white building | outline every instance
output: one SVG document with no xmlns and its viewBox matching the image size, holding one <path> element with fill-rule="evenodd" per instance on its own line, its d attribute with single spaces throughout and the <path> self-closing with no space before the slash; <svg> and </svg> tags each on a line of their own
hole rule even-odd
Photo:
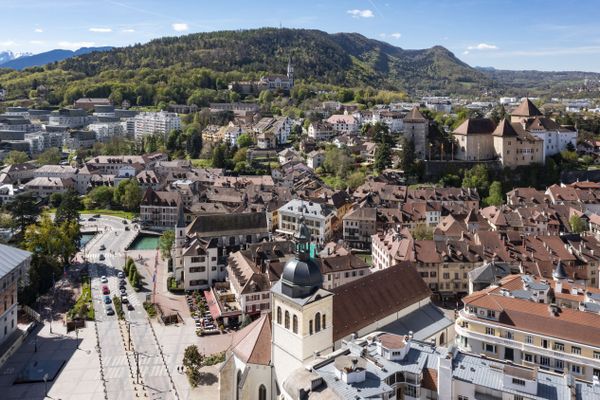
<svg viewBox="0 0 600 400">
<path fill-rule="evenodd" d="M 144 112 L 139 114 L 134 117 L 134 136 L 136 140 L 141 140 L 144 136 L 157 134 L 162 135 L 166 138 L 169 132 L 173 130 L 181 130 L 181 121 L 178 115 L 171 112 L 161 111 L 159 112 Z"/>
<path fill-rule="evenodd" d="M 351 115 L 346 114 L 342 115 L 333 115 L 325 121 L 330 124 L 335 132 L 342 134 L 354 134 L 358 133 L 359 129 L 359 123 L 357 119 Z"/>
<path fill-rule="evenodd" d="M 324 244 L 332 236 L 332 221 L 336 213 L 335 208 L 331 205 L 293 199 L 287 203 L 278 210 L 279 216 L 279 227 L 276 231 L 292 236 L 298 230 L 303 218 L 310 231 L 312 239 Z"/>
<path fill-rule="evenodd" d="M 98 141 L 107 141 L 114 137 L 122 137 L 127 136 L 127 122 L 98 122 L 89 125 L 88 128 L 91 131 L 95 132 Z"/>
<path fill-rule="evenodd" d="M 14 333 L 17 329 L 17 307 L 18 301 L 17 297 L 19 282 L 21 280 L 28 281 L 27 276 L 32 253 L 6 245 L 0 244 L 0 259 L 2 259 L 2 265 L 0 268 L 0 345 Z"/>
<path fill-rule="evenodd" d="M 69 128 L 81 128 L 87 124 L 88 120 L 88 115 L 85 110 L 81 109 L 64 108 L 59 110 L 51 112 L 49 119 L 49 126 L 63 126 Z"/>
</svg>

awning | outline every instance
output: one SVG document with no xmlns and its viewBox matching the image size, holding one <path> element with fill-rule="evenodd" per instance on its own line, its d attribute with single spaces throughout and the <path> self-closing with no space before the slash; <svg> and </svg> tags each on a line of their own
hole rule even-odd
<svg viewBox="0 0 600 400">
<path fill-rule="evenodd" d="M 213 319 L 217 319 L 221 317 L 221 312 L 218 303 L 211 290 L 207 291 L 204 291 L 204 295 L 206 299 L 207 305 L 209 309 L 209 311 Z"/>
</svg>

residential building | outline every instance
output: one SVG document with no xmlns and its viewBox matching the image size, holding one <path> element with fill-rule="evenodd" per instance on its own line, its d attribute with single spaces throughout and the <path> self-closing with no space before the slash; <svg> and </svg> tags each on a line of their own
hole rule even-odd
<svg viewBox="0 0 600 400">
<path fill-rule="evenodd" d="M 326 121 L 331 127 L 335 133 L 340 135 L 347 134 L 354 135 L 358 133 L 359 129 L 359 124 L 356 118 L 351 115 L 345 114 L 337 115 L 337 114 L 329 117 Z"/>
<path fill-rule="evenodd" d="M 178 115 L 171 112 L 161 111 L 159 112 L 144 112 L 140 113 L 134 117 L 134 136 L 136 140 L 141 140 L 144 136 L 151 135 L 160 135 L 166 138 L 169 132 L 173 130 L 181 130 L 181 121 Z"/>
<path fill-rule="evenodd" d="M 552 279 L 539 279 L 526 275 L 511 275 L 501 280 L 498 284 L 463 298 L 464 306 L 456 321 L 457 342 L 460 349 L 495 359 L 507 360 L 517 364 L 560 373 L 567 371 L 577 379 L 591 382 L 600 376 L 600 300 L 600 293 L 597 288 L 591 292 L 586 290 L 585 286 L 574 285 L 567 280 L 567 273 L 559 262 L 555 268 Z"/>
<path fill-rule="evenodd" d="M 259 148 L 270 148 L 287 143 L 291 131 L 292 121 L 290 118 L 283 116 L 277 117 L 266 117 L 261 119 L 253 126 L 253 130 L 257 135 L 257 140 L 261 142 L 261 136 L 267 137 L 271 140 L 274 140 L 274 143 L 271 143 L 270 146 L 264 147 L 259 146 Z"/>
<path fill-rule="evenodd" d="M 332 223 L 336 213 L 335 208 L 328 204 L 316 203 L 316 202 L 293 199 L 288 202 L 283 206 L 279 208 L 279 225 L 277 232 L 292 236 L 298 229 L 302 222 L 306 223 L 311 234 L 311 239 L 319 243 L 324 243 L 329 240 L 332 234 Z"/>
<path fill-rule="evenodd" d="M 31 192 L 37 196 L 44 198 L 49 196 L 54 193 L 63 193 L 70 189 L 75 189 L 75 185 L 73 179 L 69 178 L 40 177 L 38 177 L 31 180 L 24 185 L 26 191 Z"/>
<path fill-rule="evenodd" d="M 457 143 L 454 157 L 459 160 L 470 161 L 492 160 L 496 158 L 496 153 L 494 147 L 494 143 L 492 134 L 495 129 L 495 124 L 491 119 L 485 118 L 469 118 L 456 128 L 453 133 Z"/>
<path fill-rule="evenodd" d="M 318 141 L 328 141 L 332 139 L 335 135 L 334 129 L 332 125 L 328 122 L 324 121 L 319 121 L 317 122 L 313 122 L 309 125 L 308 130 L 308 136 Z"/>
<path fill-rule="evenodd" d="M 6 346 L 1 346 L 17 331 L 18 297 L 18 287 L 28 282 L 29 267 L 32 255 L 31 253 L 8 245 L 0 244 L 0 259 L 2 259 L 2 265 L 0 268 L 0 349 L 7 350 Z M 1 358 L 4 353 L 0 353 Z"/>
<path fill-rule="evenodd" d="M 73 107 L 76 108 L 82 109 L 88 112 L 94 110 L 98 106 L 112 106 L 112 102 L 107 98 L 80 98 L 74 102 Z"/>
<path fill-rule="evenodd" d="M 306 157 L 307 166 L 312 169 L 314 170 L 322 166 L 325 160 L 326 151 L 322 150 L 314 150 L 310 152 L 309 152 Z"/>
<path fill-rule="evenodd" d="M 545 160 L 544 155 L 544 144 L 543 139 L 533 135 L 523 129 L 520 124 L 510 124 L 507 119 L 503 119 L 492 133 L 494 150 L 503 166 L 513 168 L 519 166 L 534 164 L 544 164 Z"/>
<path fill-rule="evenodd" d="M 54 111 L 50 114 L 49 121 L 49 126 L 60 126 L 66 128 L 70 128 L 74 129 L 83 128 L 87 123 L 89 118 L 87 113 L 85 110 L 77 108 L 76 109 L 70 108 L 61 108 L 61 109 Z"/>
<path fill-rule="evenodd" d="M 180 216 L 183 212 L 183 202 L 178 192 L 156 191 L 148 187 L 145 192 L 140 203 L 140 222 L 145 227 L 160 230 L 174 229 Z"/>
<path fill-rule="evenodd" d="M 361 208 L 357 208 L 347 213 L 343 218 L 343 239 L 350 247 L 364 249 L 371 249 L 371 237 L 377 232 L 377 210 L 374 208 L 363 207 Z"/>
</svg>

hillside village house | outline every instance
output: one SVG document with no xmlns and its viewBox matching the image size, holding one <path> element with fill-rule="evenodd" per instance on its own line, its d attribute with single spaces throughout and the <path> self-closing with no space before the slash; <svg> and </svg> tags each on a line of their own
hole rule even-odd
<svg viewBox="0 0 600 400">
<path fill-rule="evenodd" d="M 342 115 L 333 115 L 329 117 L 326 121 L 332 127 L 333 131 L 340 135 L 347 134 L 357 134 L 359 130 L 359 124 L 356 118 L 351 115 L 344 114 Z"/>
<path fill-rule="evenodd" d="M 183 212 L 183 202 L 178 192 L 158 191 L 148 188 L 144 194 L 140 203 L 140 221 L 143 226 L 155 229 L 162 230 L 173 229 L 177 223 L 180 216 Z"/>
<path fill-rule="evenodd" d="M 308 227 L 311 234 L 312 239 L 320 243 L 325 243 L 332 236 L 332 223 L 336 213 L 335 208 L 331 205 L 293 199 L 280 208 L 278 212 L 279 216 L 279 225 L 278 232 L 291 236 L 297 231 L 300 224 L 304 221 Z"/>
</svg>

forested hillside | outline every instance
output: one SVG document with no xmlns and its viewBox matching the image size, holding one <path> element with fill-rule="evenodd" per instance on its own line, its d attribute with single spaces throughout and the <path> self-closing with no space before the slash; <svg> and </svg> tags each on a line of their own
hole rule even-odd
<svg viewBox="0 0 600 400">
<path fill-rule="evenodd" d="M 27 97 L 41 83 L 52 91 L 46 99 L 51 103 L 69 103 L 77 96 L 112 96 L 114 100 L 127 99 L 138 105 L 155 105 L 161 102 L 191 102 L 204 102 L 208 100 L 226 100 L 237 96 L 224 90 L 229 82 L 240 79 L 256 79 L 267 73 L 285 73 L 288 59 L 292 58 L 295 70 L 296 81 L 300 84 L 332 86 L 410 92 L 421 89 L 431 92 L 438 90 L 448 93 L 476 93 L 493 86 L 493 82 L 482 73 L 461 62 L 450 52 L 442 47 L 420 50 L 406 50 L 354 33 L 329 34 L 322 31 L 266 28 L 253 30 L 212 32 L 157 39 L 145 44 L 94 53 L 22 71 L 0 70 L 0 84 L 8 89 L 10 98 Z"/>
</svg>

